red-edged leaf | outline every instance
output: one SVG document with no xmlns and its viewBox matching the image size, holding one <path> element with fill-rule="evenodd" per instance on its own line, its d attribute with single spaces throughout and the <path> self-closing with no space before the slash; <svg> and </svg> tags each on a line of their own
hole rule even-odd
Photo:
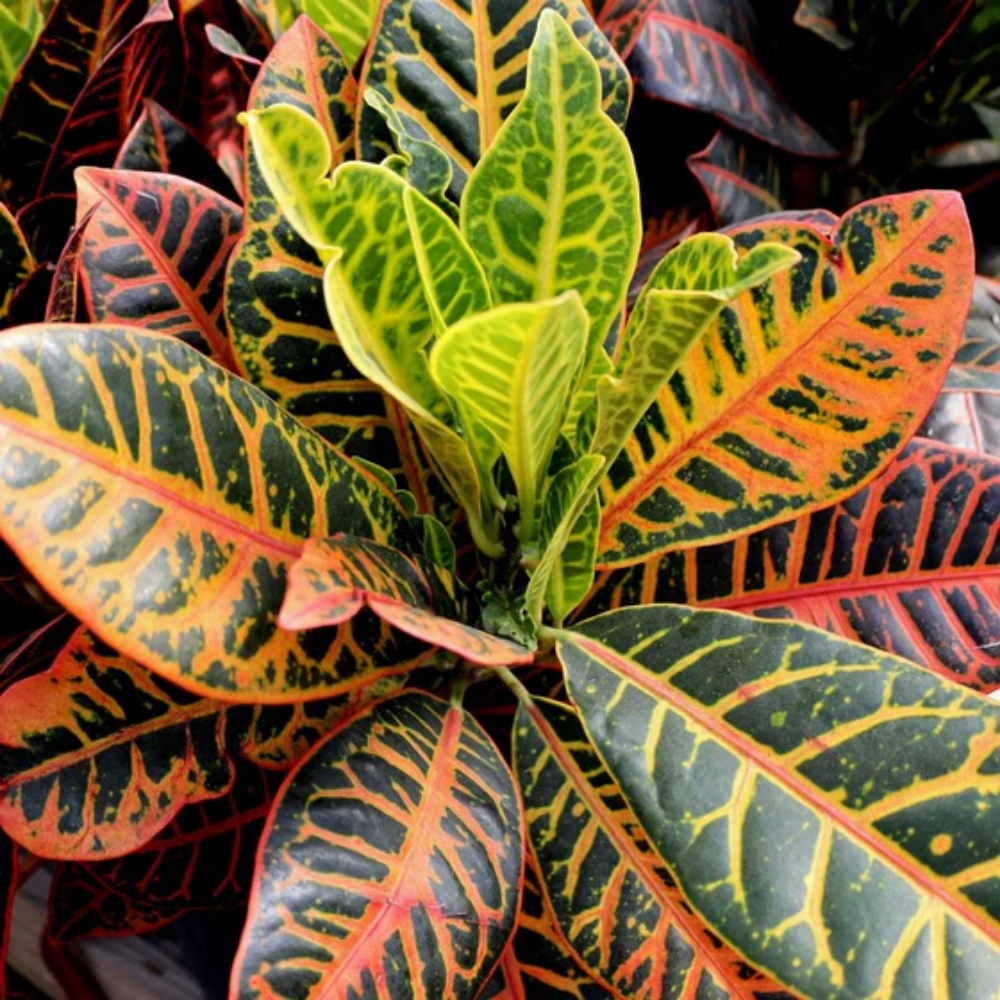
<svg viewBox="0 0 1000 1000">
<path fill-rule="evenodd" d="M 61 121 L 48 149 L 40 149 L 35 135 L 13 137 L 14 149 L 7 146 L 7 138 L 0 129 L 0 141 L 4 142 L 5 156 L 32 155 L 36 160 L 32 186 L 27 184 L 24 189 L 28 197 L 73 191 L 73 170 L 80 165 L 110 165 L 141 109 L 143 98 L 157 93 L 164 84 L 177 44 L 176 25 L 168 0 L 158 0 L 139 23 L 123 38 L 100 64 L 79 93 L 72 95 L 72 106 Z M 23 128 L 32 128 L 32 122 L 25 122 Z"/>
<path fill-rule="evenodd" d="M 121 858 L 91 863 L 64 863 L 58 867 L 50 895 L 47 935 L 58 940 L 143 933 L 158 929 L 188 911 L 221 909 L 241 904 L 248 899 L 254 872 L 258 842 L 282 776 L 239 761 L 232 789 L 223 797 L 184 807 L 167 827 L 140 848 Z"/>
<path fill-rule="evenodd" d="M 689 205 L 683 205 L 658 217 L 645 220 L 644 236 L 629 292 L 630 303 L 634 300 L 661 259 L 672 249 L 689 236 L 708 228 L 710 221 L 704 211 Z"/>
<path fill-rule="evenodd" d="M 56 194 L 44 196 L 32 201 L 19 210 L 16 217 L 19 226 L 37 263 L 54 262 L 58 259 L 74 227 L 76 208 L 76 197 L 71 194 Z"/>
<path fill-rule="evenodd" d="M 336 625 L 352 618 L 365 605 L 394 627 L 422 641 L 448 649 L 479 665 L 490 666 L 530 663 L 534 654 L 514 643 L 456 620 L 466 603 L 456 595 L 457 583 L 442 567 L 426 567 L 435 577 L 433 584 L 415 562 L 391 547 L 342 533 L 331 538 L 307 540 L 301 556 L 291 567 L 285 600 L 278 620 L 280 627 L 297 630 Z"/>
<path fill-rule="evenodd" d="M 57 0 L 36 44 L 13 82 L 0 118 L 0 147 L 5 152 L 0 167 L 4 197 L 9 205 L 21 207 L 39 195 L 41 178 L 68 114 L 105 57 L 142 19 L 148 8 L 148 0 Z"/>
<path fill-rule="evenodd" d="M 833 156 L 835 149 L 794 112 L 755 58 L 756 17 L 749 0 L 659 0 L 646 21 L 630 62 L 637 87 L 648 96 L 713 114 L 738 129 L 796 154 L 816 156 Z"/>
<path fill-rule="evenodd" d="M 961 683 L 986 691 L 1000 687 L 1000 461 L 919 440 L 912 442 L 870 486 L 837 505 L 726 543 L 670 553 L 658 560 L 600 576 L 593 592 L 578 614 L 582 617 L 611 608 L 658 602 L 703 605 L 771 617 L 795 618 L 912 660 Z"/>
<path fill-rule="evenodd" d="M 704 190 L 719 226 L 727 226 L 759 216 L 782 211 L 786 197 L 787 181 L 778 156 L 772 149 L 721 128 L 704 150 L 688 158 L 687 163 Z"/>
<path fill-rule="evenodd" d="M 512 776 L 495 746 L 467 712 L 419 692 L 406 692 L 378 702 L 333 733 L 296 768 L 279 795 L 261 845 L 259 877 L 253 889 L 247 926 L 235 965 L 231 998 L 242 1000 L 289 998 L 300 1000 L 371 995 L 379 982 L 382 996 L 475 998 L 502 954 L 516 923 L 524 852 L 523 823 Z"/>
<path fill-rule="evenodd" d="M 81 258 L 83 241 L 87 226 L 97 208 L 96 204 L 85 213 L 73 231 L 56 263 L 44 316 L 45 322 L 68 322 L 83 321 L 87 320 L 80 293 L 80 288 L 82 265 Z"/>
<path fill-rule="evenodd" d="M 163 828 L 185 804 L 225 795 L 233 785 L 233 758 L 238 755 L 268 767 L 286 768 L 346 713 L 369 694 L 286 707 L 240 706 L 200 698 L 176 688 L 100 642 L 87 629 L 79 629 L 49 669 L 7 688 L 0 700 L 0 823 L 7 833 L 32 852 L 43 857 L 88 860 L 117 856 L 135 849 Z"/>
<path fill-rule="evenodd" d="M 195 182 L 211 189 L 230 201 L 239 201 L 239 196 L 231 181 L 208 150 L 191 130 L 157 103 L 147 99 L 144 103 L 142 112 L 134 127 L 124 141 L 114 163 L 115 169 L 173 174 Z"/>
<path fill-rule="evenodd" d="M 231 369 L 235 365 L 227 337 L 223 307 L 223 285 L 228 258 L 238 238 L 243 219 L 239 208 L 208 188 L 179 177 L 129 171 L 84 168 L 77 173 L 80 213 L 94 211 L 82 240 L 83 289 L 93 320 L 129 324 L 153 331 L 169 333 L 194 346 L 207 350 L 215 361 Z"/>
<path fill-rule="evenodd" d="M 588 0 L 588 4 L 598 25 L 624 60 L 634 48 L 644 23 L 657 0 Z"/>
</svg>

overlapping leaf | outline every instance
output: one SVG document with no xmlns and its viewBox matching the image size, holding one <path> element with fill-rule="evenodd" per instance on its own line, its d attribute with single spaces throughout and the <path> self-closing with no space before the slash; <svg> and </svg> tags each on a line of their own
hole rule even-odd
<svg viewBox="0 0 1000 1000">
<path fill-rule="evenodd" d="M 525 804 L 528 834 L 549 901 L 563 934 L 589 972 L 620 996 L 631 998 L 666 998 L 685 994 L 740 998 L 768 997 L 778 1000 L 778 987 L 755 973 L 704 929 L 664 870 L 610 775 L 604 768 L 573 711 L 555 702 L 537 701 L 531 709 L 520 706 L 515 724 L 515 768 Z"/>
<path fill-rule="evenodd" d="M 755 59 L 756 16 L 749 0 L 657 0 L 629 60 L 637 89 L 655 98 L 713 114 L 736 128 L 796 154 L 830 156 L 835 150 L 807 123 L 796 114 Z"/>
<path fill-rule="evenodd" d="M 830 240 L 819 227 L 791 219 L 763 222 L 730 231 L 744 251 L 765 239 L 794 247 L 803 261 L 725 308 L 669 382 L 609 474 L 606 484 L 600 561 L 606 564 L 640 561 L 658 551 L 732 536 L 827 505 L 866 484 L 916 430 L 945 376 L 971 293 L 969 229 L 959 197 L 945 191 L 898 196 L 864 204 L 846 215 Z"/>
<path fill-rule="evenodd" d="M 80 92 L 69 95 L 72 102 L 48 148 L 43 148 L 42 122 L 46 122 L 53 109 L 36 121 L 22 122 L 20 131 L 10 135 L 0 128 L 0 136 L 7 154 L 13 157 L 32 157 L 33 187 L 26 188 L 34 195 L 73 191 L 73 172 L 77 166 L 109 166 L 141 111 L 143 98 L 157 94 L 164 85 L 178 41 L 177 28 L 168 0 L 157 0 L 144 17 L 114 48 L 100 64 Z M 21 88 L 15 84 L 10 101 L 15 102 Z M 2 122 L 13 114 L 8 104 Z"/>
<path fill-rule="evenodd" d="M 107 642 L 184 687 L 208 695 L 246 701 L 289 702 L 328 696 L 369 684 L 380 675 L 405 672 L 415 651 L 369 621 L 333 632 L 290 633 L 276 627 L 288 569 L 308 538 L 343 530 L 406 548 L 416 543 L 399 507 L 383 486 L 279 410 L 270 400 L 176 340 L 115 327 L 24 327 L 0 340 L 0 533 L 49 592 Z"/>
<path fill-rule="evenodd" d="M 247 193 L 244 233 L 233 253 L 225 286 L 226 312 L 237 358 L 244 375 L 307 425 L 347 453 L 378 462 L 416 496 L 422 510 L 433 510 L 436 491 L 415 431 L 400 407 L 354 370 L 335 338 L 323 298 L 322 269 L 315 252 L 288 224 L 259 169 L 251 146 L 247 145 Z M 288 102 L 316 117 L 330 145 L 334 165 L 352 156 L 356 86 L 336 48 L 306 20 L 300 20 L 282 36 L 263 66 L 249 103 L 253 111 Z"/>
<path fill-rule="evenodd" d="M 236 776 L 229 794 L 183 808 L 169 825 L 138 849 L 120 858 L 88 863 L 66 863 L 58 867 L 51 891 L 47 935 L 62 941 L 97 936 L 113 936 L 151 932 L 190 911 L 222 909 L 246 902 L 254 874 L 258 842 L 282 776 L 236 760 Z"/>
<path fill-rule="evenodd" d="M 146 100 L 140 116 L 119 150 L 114 165 L 116 169 L 172 174 L 188 179 L 209 188 L 230 201 L 239 201 L 238 195 L 231 181 L 205 146 L 185 125 L 155 101 Z"/>
<path fill-rule="evenodd" d="M 627 140 L 600 109 L 599 77 L 593 62 L 563 20 L 551 11 L 543 12 L 530 54 L 526 95 L 473 174 L 461 204 L 462 230 L 484 267 L 498 303 L 520 303 L 550 299 L 576 288 L 591 320 L 585 368 L 590 369 L 594 352 L 604 341 L 622 305 L 641 234 L 637 182 Z"/>
<path fill-rule="evenodd" d="M 380 5 L 379 0 L 302 0 L 302 11 L 332 38 L 344 55 L 347 65 L 353 67 L 366 48 L 373 30 Z"/>
<path fill-rule="evenodd" d="M 461 585 L 445 568 L 427 565 L 423 567 L 394 548 L 344 534 L 332 538 L 307 541 L 303 554 L 290 570 L 288 588 L 278 623 L 285 629 L 310 629 L 351 620 L 365 605 L 391 625 L 420 640 L 453 651 L 473 663 L 489 666 L 531 662 L 532 652 L 463 622 L 472 603 L 460 590 Z"/>
<path fill-rule="evenodd" d="M 962 340 L 956 353 L 943 388 L 944 392 L 971 392 L 1000 394 L 1000 308 L 989 293 L 982 279 L 978 278 Z"/>
<path fill-rule="evenodd" d="M 228 258 L 238 238 L 242 220 L 239 208 L 213 191 L 186 179 L 155 173 L 84 168 L 77 173 L 80 222 L 92 210 L 80 248 L 84 296 L 95 322 L 117 322 L 169 334 L 205 351 L 223 367 L 233 368 L 233 353 L 228 340 L 223 312 L 223 285 Z"/>
<path fill-rule="evenodd" d="M 467 713 L 422 693 L 410 692 L 385 699 L 352 720 L 317 747 L 293 774 L 280 795 L 261 850 L 261 875 L 254 887 L 248 924 L 236 963 L 231 996 L 241 1000 L 362 995 L 381 982 L 384 994 L 475 998 L 501 956 L 516 922 L 523 857 L 522 821 L 510 771 L 487 736 Z"/>
<path fill-rule="evenodd" d="M 39 180 L 70 110 L 106 55 L 141 21 L 148 8 L 148 0 L 58 0 L 36 45 L 15 79 L 0 119 L 0 142 L 5 153 L 1 168 L 4 198 L 8 205 L 21 207 L 36 197 L 40 189 Z"/>
<path fill-rule="evenodd" d="M 1000 687 L 1000 557 L 996 546 L 1000 521 L 1000 464 L 986 456 L 978 456 L 919 439 L 910 444 L 871 485 L 837 505 L 722 544 L 674 552 L 650 562 L 603 574 L 580 614 L 589 615 L 615 607 L 654 602 L 707 605 L 770 617 L 794 618 L 909 659 L 957 681 L 985 691 Z"/>
<path fill-rule="evenodd" d="M 728 226 L 758 216 L 781 211 L 785 200 L 788 181 L 777 154 L 768 148 L 722 128 L 716 134 L 706 149 L 688 158 L 688 166 L 704 189 L 719 226 Z"/>
<path fill-rule="evenodd" d="M 792 988 L 815 998 L 884 995 L 923 997 L 987 996 L 995 989 L 1000 936 L 1000 849 L 996 761 L 1000 755 L 1000 706 L 905 661 L 797 624 L 766 623 L 723 612 L 652 606 L 601 615 L 561 638 L 558 651 L 589 736 L 691 904 L 736 950 Z"/>
<path fill-rule="evenodd" d="M 404 128 L 417 138 L 433 138 L 450 157 L 454 170 L 452 193 L 459 195 L 471 170 L 492 143 L 503 122 L 523 94 L 527 56 L 539 15 L 545 9 L 552 9 L 568 19 L 576 34 L 596 59 L 601 70 L 603 105 L 615 121 L 624 125 L 630 97 L 630 77 L 581 0 L 491 0 L 462 7 L 439 0 L 389 0 L 382 7 L 365 68 L 363 86 L 374 88 L 394 107 Z M 376 110 L 367 106 L 360 110 L 358 134 L 360 156 L 367 160 L 382 160 L 385 152 L 381 118 Z"/>
<path fill-rule="evenodd" d="M 165 682 L 80 629 L 47 670 L 10 687 L 0 701 L 0 818 L 7 833 L 38 856 L 92 861 L 129 852 L 146 842 L 176 816 L 183 805 L 227 794 L 234 783 L 234 757 L 241 756 L 271 767 L 289 767 L 356 702 L 352 697 L 281 707 L 232 705 L 194 696 Z"/>
<path fill-rule="evenodd" d="M 655 5 L 656 0 L 587 0 L 597 23 L 622 58 L 627 58 L 636 43 L 645 20 Z"/>
</svg>

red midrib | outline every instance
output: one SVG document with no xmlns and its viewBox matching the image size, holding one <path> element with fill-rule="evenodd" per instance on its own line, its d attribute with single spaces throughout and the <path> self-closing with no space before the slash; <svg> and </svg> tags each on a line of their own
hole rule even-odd
<svg viewBox="0 0 1000 1000">
<path fill-rule="evenodd" d="M 694 700 L 685 698 L 667 683 L 651 684 L 649 675 L 613 650 L 596 641 L 580 635 L 574 635 L 571 641 L 594 659 L 601 662 L 648 694 L 666 703 L 683 717 L 692 719 L 722 744 L 737 752 L 778 785 L 806 803 L 816 812 L 832 819 L 838 828 L 862 843 L 891 869 L 902 872 L 905 878 L 942 904 L 947 911 L 957 913 L 980 932 L 989 941 L 1000 945 L 1000 929 L 979 912 L 960 908 L 961 901 L 918 868 L 912 866 L 883 838 L 864 825 L 854 816 L 826 798 L 815 787 L 797 776 L 796 772 L 781 768 L 775 760 L 747 737 L 723 723 Z"/>
</svg>

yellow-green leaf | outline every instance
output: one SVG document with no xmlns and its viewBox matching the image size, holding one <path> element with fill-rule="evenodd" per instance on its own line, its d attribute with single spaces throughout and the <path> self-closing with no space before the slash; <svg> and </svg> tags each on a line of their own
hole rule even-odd
<svg viewBox="0 0 1000 1000">
<path fill-rule="evenodd" d="M 869 997 L 939 1000 L 996 997 L 1000 964 L 1000 705 L 898 658 L 801 625 L 756 620 L 731 613 L 663 605 L 617 611 L 588 621 L 560 638 L 559 652 L 572 696 L 592 740 L 647 835 L 699 915 L 735 949 L 796 991 L 816 1000 Z"/>
<path fill-rule="evenodd" d="M 366 48 L 378 13 L 379 0 L 303 0 L 302 11 L 309 17 L 336 42 L 350 67 L 356 63 Z"/>
<path fill-rule="evenodd" d="M 475 429 L 471 436 L 475 447 L 482 440 L 491 441 L 506 458 L 518 490 L 522 539 L 531 538 L 538 492 L 561 427 L 577 375 L 587 332 L 586 316 L 577 293 L 569 292 L 548 302 L 502 306 L 467 319 L 452 327 L 435 345 L 430 358 L 433 377 L 455 402 L 466 426 Z"/>
<path fill-rule="evenodd" d="M 438 333 L 442 334 L 451 326 L 468 316 L 488 310 L 492 304 L 489 288 L 482 267 L 456 225 L 445 212 L 414 188 L 408 186 L 403 193 L 405 210 L 428 305 Z"/>
<path fill-rule="evenodd" d="M 595 62 L 555 11 L 543 11 L 529 56 L 527 92 L 471 176 L 461 204 L 461 225 L 467 239 L 482 262 L 498 302 L 544 301 L 574 288 L 581 296 L 590 321 L 586 370 L 622 308 L 640 243 L 641 229 L 635 168 L 626 138 L 600 108 L 600 77 Z"/>
</svg>

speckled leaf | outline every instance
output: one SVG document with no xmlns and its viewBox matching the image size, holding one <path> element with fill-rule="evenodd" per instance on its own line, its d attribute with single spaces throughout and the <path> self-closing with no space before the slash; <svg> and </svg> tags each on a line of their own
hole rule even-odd
<svg viewBox="0 0 1000 1000">
<path fill-rule="evenodd" d="M 82 285 L 85 302 L 94 321 L 127 324 L 153 331 L 168 333 L 206 352 L 218 363 L 230 369 L 234 367 L 223 311 L 223 284 L 228 258 L 237 240 L 242 221 L 239 207 L 209 189 L 180 177 L 145 172 L 83 168 L 77 172 L 79 226 L 89 214 L 80 247 Z"/>
<path fill-rule="evenodd" d="M 387 0 L 381 10 L 362 80 L 363 86 L 377 90 L 394 106 L 405 129 L 418 139 L 432 138 L 450 156 L 454 170 L 451 192 L 457 199 L 472 169 L 492 144 L 502 124 L 523 95 L 527 54 L 541 12 L 550 8 L 569 20 L 575 33 L 596 59 L 601 71 L 602 105 L 619 125 L 624 125 L 630 98 L 629 75 L 581 0 L 489 0 L 462 7 L 440 0 Z M 358 136 L 360 155 L 367 160 L 380 160 L 385 153 L 380 115 L 372 107 L 362 107 L 359 117 Z"/>
<path fill-rule="evenodd" d="M 572 289 L 579 291 L 590 320 L 586 371 L 622 307 L 638 248 L 641 231 L 636 174 L 627 140 L 600 108 L 600 83 L 597 68 L 566 23 L 554 12 L 544 11 L 529 55 L 527 89 L 524 97 L 474 171 L 461 203 L 461 224 L 467 240 L 483 264 L 498 304 L 547 300 Z"/>
<path fill-rule="evenodd" d="M 512 777 L 497 749 L 468 713 L 422 693 L 408 692 L 383 700 L 333 733 L 297 768 L 283 788 L 265 833 L 247 926 L 235 966 L 231 998 L 317 1000 L 322 997 L 362 995 L 381 979 L 385 996 L 420 995 L 474 1000 L 499 959 L 516 924 L 523 859 L 523 822 Z"/>
<path fill-rule="evenodd" d="M 343 693 L 409 668 L 414 651 L 371 623 L 332 632 L 291 633 L 275 627 L 289 569 L 308 538 L 345 530 L 406 548 L 413 536 L 400 508 L 383 486 L 281 411 L 263 395 L 176 340 L 120 327 L 25 326 L 0 338 L 0 534 L 54 598 L 116 648 L 182 686 L 201 694 L 254 702 L 292 702 Z"/>
<path fill-rule="evenodd" d="M 283 707 L 229 704 L 193 695 L 171 685 L 101 642 L 83 627 L 75 633 L 48 670 L 25 679 L 6 690 L 0 700 L 0 822 L 7 833 L 34 854 L 44 857 L 89 861 L 131 853 L 167 825 L 184 805 L 228 794 L 234 779 L 234 757 L 240 756 L 270 767 L 288 767 L 360 701 L 357 696 Z"/>
<path fill-rule="evenodd" d="M 610 775 L 603 766 L 572 709 L 553 701 L 537 700 L 530 708 L 520 705 L 514 728 L 514 764 L 525 807 L 528 836 L 548 901 L 563 935 L 589 973 L 621 997 L 639 1000 L 662 1000 L 678 996 L 780 1000 L 788 997 L 772 982 L 757 974 L 706 930 L 667 874 Z"/>
<path fill-rule="evenodd" d="M 870 481 L 916 430 L 943 382 L 971 294 L 971 239 L 961 199 L 952 192 L 922 192 L 868 202 L 848 213 L 830 239 L 821 228 L 794 218 L 758 221 L 729 231 L 742 253 L 764 240 L 784 243 L 803 255 L 800 263 L 725 307 L 665 387 L 609 473 L 605 485 L 600 564 L 635 562 L 667 549 L 719 540 L 826 506 Z"/>
<path fill-rule="evenodd" d="M 558 643 L 571 694 L 595 746 L 649 838 L 696 911 L 732 947 L 789 987 L 817 1000 L 879 995 L 939 1000 L 995 994 L 1000 935 L 1000 826 L 996 824 L 1000 706 L 905 661 L 801 625 L 760 621 L 724 612 L 656 605 L 593 618 Z"/>
</svg>

